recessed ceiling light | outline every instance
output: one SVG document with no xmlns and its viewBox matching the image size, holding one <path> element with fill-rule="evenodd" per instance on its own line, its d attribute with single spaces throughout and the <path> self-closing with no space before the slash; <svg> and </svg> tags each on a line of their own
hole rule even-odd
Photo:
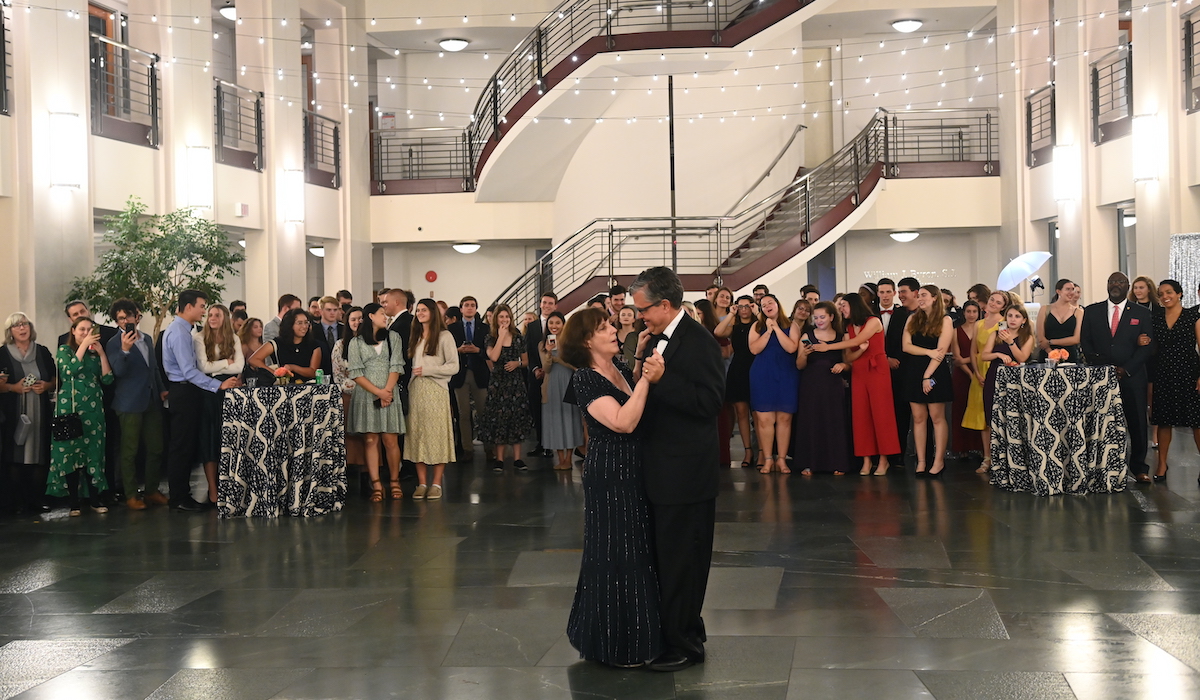
<svg viewBox="0 0 1200 700">
<path fill-rule="evenodd" d="M 439 41 L 439 46 L 446 51 L 453 52 L 458 52 L 464 50 L 469 44 L 468 40 L 456 38 L 447 38 Z"/>
<path fill-rule="evenodd" d="M 923 25 L 923 21 L 912 19 L 892 21 L 891 26 L 897 31 L 903 33 L 910 33 L 915 31 Z"/>
<path fill-rule="evenodd" d="M 895 232 L 890 234 L 890 237 L 897 242 L 904 243 L 910 242 L 918 238 L 920 232 L 912 231 L 906 232 Z"/>
<path fill-rule="evenodd" d="M 228 21 L 237 21 L 237 13 L 236 8 L 233 4 L 229 4 L 218 9 L 219 14 Z"/>
</svg>

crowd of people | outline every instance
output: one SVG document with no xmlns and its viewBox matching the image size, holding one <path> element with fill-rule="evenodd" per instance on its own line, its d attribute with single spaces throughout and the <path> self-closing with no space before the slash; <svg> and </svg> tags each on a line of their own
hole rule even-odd
<svg viewBox="0 0 1200 700">
<path fill-rule="evenodd" d="M 158 339 L 137 330 L 143 313 L 132 300 L 118 300 L 106 313 L 115 325 L 98 325 L 86 303 L 74 300 L 64 307 L 70 327 L 52 348 L 40 344 L 29 316 L 16 312 L 5 321 L 5 345 L 0 357 L 5 495 L 8 510 L 47 510 L 60 497 L 75 515 L 84 503 L 100 513 L 119 502 L 134 509 L 163 504 L 186 510 L 209 508 L 216 502 L 221 433 L 221 391 L 247 383 L 272 383 L 278 371 L 302 381 L 325 375 L 343 390 L 349 464 L 360 466 L 368 499 L 402 498 L 401 473 L 416 475 L 412 498 L 436 500 L 442 496 L 445 464 L 471 458 L 481 444 L 491 469 L 527 471 L 526 457 L 549 459 L 555 469 L 569 469 L 587 454 L 590 425 L 569 388 L 578 368 L 559 346 L 567 322 L 554 293 L 542 294 L 536 311 L 521 313 L 502 304 L 485 309 L 470 295 L 453 306 L 400 289 L 382 289 L 373 302 L 359 308 L 348 291 L 308 300 L 286 293 L 269 319 L 250 317 L 244 302 L 211 305 L 201 292 L 182 293 L 176 315 Z M 1148 445 L 1170 445 L 1172 427 L 1191 427 L 1200 446 L 1200 380 L 1196 351 L 1200 307 L 1183 308 L 1180 283 L 1112 275 L 1107 300 L 1083 309 L 1079 285 L 1062 279 L 1034 322 L 1016 294 L 975 284 L 960 307 L 952 292 L 908 277 L 863 284 L 857 291 L 825 298 L 815 286 L 805 286 L 790 309 L 763 284 L 744 297 L 715 284 L 696 302 L 679 306 L 717 341 L 725 378 L 717 429 L 719 461 L 729 465 L 735 430 L 742 447 L 741 466 L 767 472 L 886 474 L 911 455 L 916 474 L 941 475 L 948 457 L 978 456 L 980 473 L 990 470 L 991 413 L 997 367 L 1035 360 L 1061 349 L 1068 359 L 1117 365 L 1132 443 L 1130 470 L 1140 480 L 1162 479 L 1169 467 L 1162 448 L 1153 469 L 1145 462 Z M 586 303 L 614 328 L 619 358 L 632 368 L 647 321 L 624 287 L 616 286 Z M 203 465 L 208 498 L 193 500 L 188 486 L 194 465 Z M 170 498 L 159 490 L 161 474 L 168 478 Z"/>
</svg>

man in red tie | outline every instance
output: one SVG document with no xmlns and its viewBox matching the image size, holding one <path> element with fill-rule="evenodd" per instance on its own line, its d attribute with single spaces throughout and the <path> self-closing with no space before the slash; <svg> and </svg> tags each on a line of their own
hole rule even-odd
<svg viewBox="0 0 1200 700">
<path fill-rule="evenodd" d="M 1128 277 L 1120 272 L 1114 272 L 1107 281 L 1108 300 L 1086 306 L 1081 331 L 1082 352 L 1089 365 L 1113 365 L 1120 380 L 1120 389 L 1132 448 L 1128 458 L 1130 472 L 1138 482 L 1150 482 L 1149 469 L 1146 459 L 1148 444 L 1148 429 L 1146 400 L 1148 380 L 1146 362 L 1154 351 L 1152 343 L 1143 345 L 1138 338 L 1143 335 L 1153 339 L 1151 316 L 1149 310 L 1128 301 L 1130 285 Z"/>
</svg>

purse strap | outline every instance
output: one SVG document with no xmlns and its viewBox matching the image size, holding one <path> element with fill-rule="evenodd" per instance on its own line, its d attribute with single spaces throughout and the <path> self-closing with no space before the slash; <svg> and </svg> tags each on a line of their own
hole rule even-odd
<svg viewBox="0 0 1200 700">
<path fill-rule="evenodd" d="M 74 375 L 70 380 L 71 388 L 72 410 L 72 414 L 77 413 L 75 381 Z M 58 402 L 56 399 L 55 404 L 54 416 L 57 417 L 65 415 L 59 412 Z"/>
</svg>

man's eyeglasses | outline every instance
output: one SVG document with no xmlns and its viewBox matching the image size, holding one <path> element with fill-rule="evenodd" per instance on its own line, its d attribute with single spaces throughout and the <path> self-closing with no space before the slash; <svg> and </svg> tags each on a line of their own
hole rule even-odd
<svg viewBox="0 0 1200 700">
<path fill-rule="evenodd" d="M 634 307 L 638 312 L 639 314 L 643 314 L 652 308 L 661 304 L 663 300 L 659 300 L 661 301 L 650 304 L 645 307 Z"/>
</svg>

